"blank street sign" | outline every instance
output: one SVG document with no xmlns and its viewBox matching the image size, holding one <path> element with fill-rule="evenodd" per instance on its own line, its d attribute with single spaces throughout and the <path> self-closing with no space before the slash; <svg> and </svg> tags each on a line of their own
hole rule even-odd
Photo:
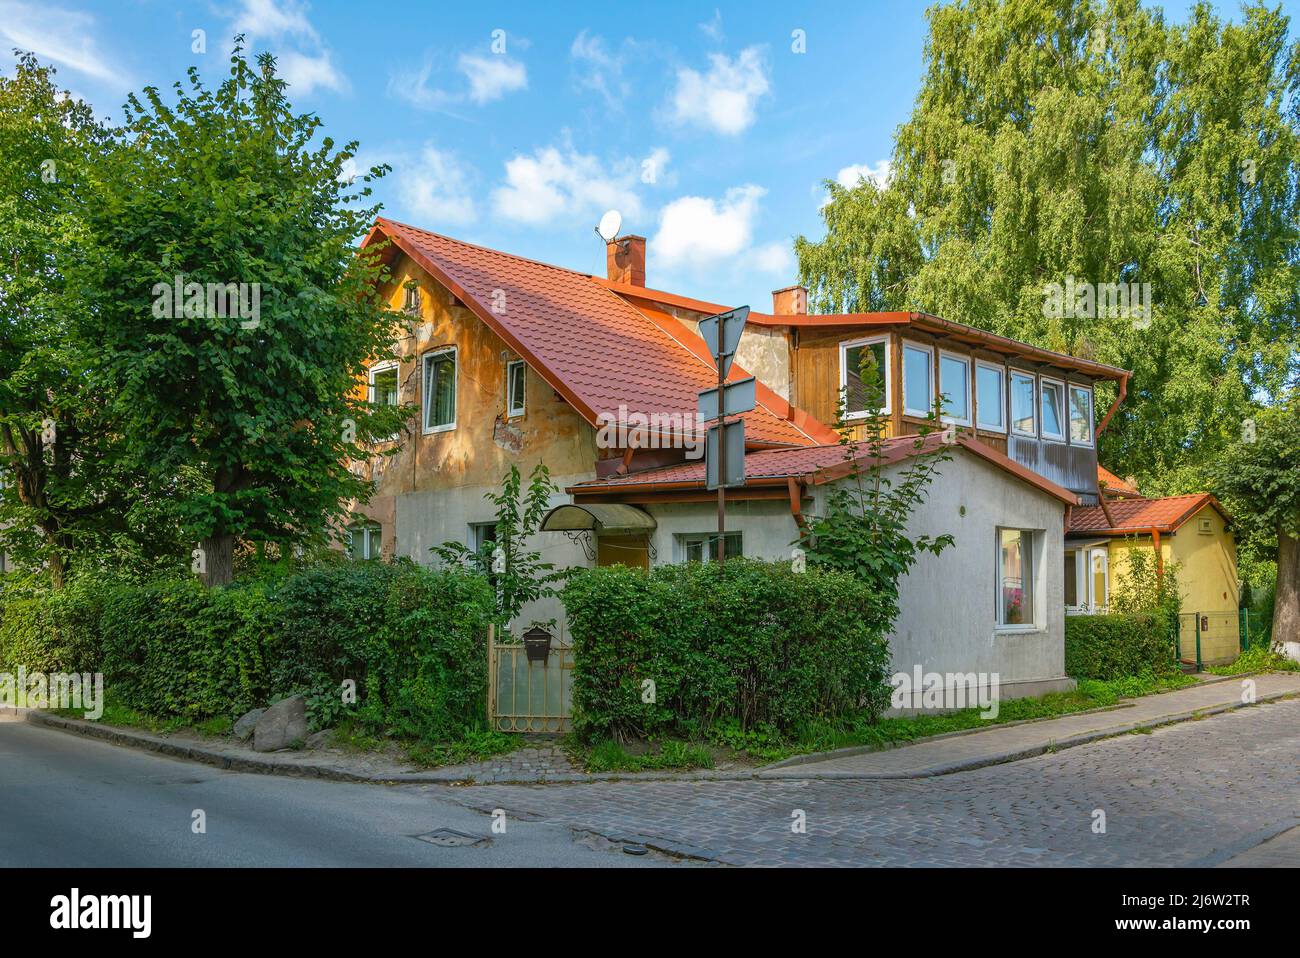
<svg viewBox="0 0 1300 958">
<path fill-rule="evenodd" d="M 734 416 L 753 410 L 756 403 L 756 381 L 754 377 L 748 378 L 725 384 L 725 416 Z M 717 387 L 700 392 L 698 398 L 698 414 L 703 421 L 711 421 L 720 418 L 718 406 L 718 392 Z"/>
<path fill-rule="evenodd" d="M 742 306 L 727 312 L 708 317 L 699 322 L 699 332 L 716 364 L 721 368 L 721 373 L 724 378 L 728 374 L 749 313 L 749 306 Z"/>
<path fill-rule="evenodd" d="M 726 423 L 726 484 L 727 488 L 745 485 L 744 450 L 745 446 L 744 419 Z M 718 437 L 720 425 L 713 425 L 708 428 L 706 439 L 706 488 L 715 491 L 718 487 Z"/>
</svg>

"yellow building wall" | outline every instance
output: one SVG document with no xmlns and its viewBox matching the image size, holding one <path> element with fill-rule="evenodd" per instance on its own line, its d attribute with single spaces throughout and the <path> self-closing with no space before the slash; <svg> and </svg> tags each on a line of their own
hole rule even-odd
<svg viewBox="0 0 1300 958">
<path fill-rule="evenodd" d="M 597 457 L 596 432 L 531 366 L 525 370 L 525 414 L 506 418 L 506 369 L 509 362 L 520 359 L 494 331 L 465 306 L 458 305 L 449 290 L 402 253 L 391 264 L 392 282 L 386 293 L 391 309 L 402 311 L 406 284 L 414 279 L 422 289 L 420 317 L 408 317 L 404 334 L 393 346 L 393 358 L 398 360 L 398 402 L 415 406 L 417 410 L 391 456 L 375 455 L 355 470 L 377 482 L 375 494 L 367 504 L 351 503 L 350 510 L 382 524 L 382 552 L 389 557 L 396 551 L 396 498 L 405 493 L 480 487 L 497 488 L 513 462 L 526 479 L 534 465 L 544 460 L 554 478 L 593 472 Z M 449 346 L 457 347 L 456 429 L 424 435 L 420 412 L 423 402 L 422 355 Z M 394 443 L 384 443 L 375 448 L 390 449 Z"/>
<path fill-rule="evenodd" d="M 1202 614 L 1201 659 L 1203 664 L 1219 664 L 1234 661 L 1240 651 L 1240 626 L 1237 611 L 1239 594 L 1235 542 L 1222 517 L 1214 507 L 1208 504 L 1171 535 L 1161 535 L 1161 555 L 1165 568 L 1173 568 L 1176 563 L 1181 602 L 1180 635 L 1181 658 L 1195 662 L 1196 626 L 1194 614 Z M 1153 539 L 1149 536 L 1115 537 L 1109 545 L 1109 587 L 1112 592 L 1128 573 L 1130 549 L 1136 548 L 1151 553 Z M 1200 533 L 1201 519 L 1209 519 L 1210 532 Z"/>
</svg>

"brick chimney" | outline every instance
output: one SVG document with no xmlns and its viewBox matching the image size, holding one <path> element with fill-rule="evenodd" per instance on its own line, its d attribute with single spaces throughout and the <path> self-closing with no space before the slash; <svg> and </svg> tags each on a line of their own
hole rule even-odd
<svg viewBox="0 0 1300 958">
<path fill-rule="evenodd" d="M 808 289 L 799 285 L 789 286 L 772 292 L 774 315 L 807 315 L 808 309 Z"/>
<path fill-rule="evenodd" d="M 626 235 L 607 244 L 607 276 L 610 281 L 622 284 L 645 287 L 646 283 L 646 238 L 638 235 Z"/>
</svg>

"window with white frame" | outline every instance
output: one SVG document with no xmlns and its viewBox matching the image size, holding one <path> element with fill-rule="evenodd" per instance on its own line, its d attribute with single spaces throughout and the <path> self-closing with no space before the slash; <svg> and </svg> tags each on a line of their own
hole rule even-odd
<svg viewBox="0 0 1300 958">
<path fill-rule="evenodd" d="M 414 316 L 419 316 L 421 309 L 421 293 L 420 288 L 416 282 L 412 281 L 405 285 L 404 290 L 404 297 L 403 310 L 408 314 Z"/>
<path fill-rule="evenodd" d="M 379 523 L 369 522 L 364 522 L 353 525 L 348 531 L 348 551 L 351 558 L 361 560 L 379 559 L 381 555 L 382 527 Z"/>
<path fill-rule="evenodd" d="M 398 392 L 399 370 L 397 361 L 384 361 L 375 364 L 369 368 L 368 375 L 369 389 L 368 396 L 369 402 L 373 405 L 390 406 L 398 406 Z"/>
<path fill-rule="evenodd" d="M 933 383 L 933 350 L 929 348 L 905 343 L 903 350 L 903 413 L 910 416 L 925 417 L 930 415 L 933 407 L 934 392 Z"/>
<path fill-rule="evenodd" d="M 1043 377 L 1040 381 L 1040 403 L 1042 435 L 1044 439 L 1065 442 L 1064 409 L 1064 383 Z"/>
<path fill-rule="evenodd" d="M 525 407 L 526 363 L 520 359 L 507 363 L 506 372 L 507 394 L 507 416 L 511 418 L 524 415 Z"/>
<path fill-rule="evenodd" d="M 976 362 L 976 374 L 977 424 L 980 429 L 1006 432 L 1006 399 L 1005 394 L 1006 372 L 1004 367 L 984 362 Z"/>
<path fill-rule="evenodd" d="M 845 407 L 845 419 L 864 418 L 870 414 L 873 400 L 880 405 L 880 411 L 886 414 L 890 412 L 889 365 L 890 361 L 887 337 L 873 337 L 840 344 L 840 385 Z M 870 383 L 863 380 L 863 373 L 870 373 L 873 364 L 881 394 L 873 397 Z"/>
<path fill-rule="evenodd" d="M 971 425 L 971 390 L 970 375 L 971 363 L 969 357 L 940 351 L 939 363 L 939 386 L 943 399 L 943 421 L 966 426 Z"/>
<path fill-rule="evenodd" d="M 1092 445 L 1094 440 L 1093 431 L 1093 394 L 1090 388 L 1070 383 L 1069 390 L 1069 423 L 1071 444 Z"/>
<path fill-rule="evenodd" d="M 1037 436 L 1035 405 L 1035 378 L 1031 375 L 1012 371 L 1010 375 L 1011 421 L 1012 430 L 1016 435 Z"/>
<path fill-rule="evenodd" d="M 1066 611 L 1073 614 L 1104 613 L 1108 607 L 1108 550 L 1106 545 L 1068 549 L 1065 550 L 1064 593 Z"/>
<path fill-rule="evenodd" d="M 456 424 L 456 403 L 457 367 L 455 347 L 448 347 L 423 355 L 423 432 L 428 433 L 454 429 Z"/>
<path fill-rule="evenodd" d="M 1034 533 L 1028 529 L 998 529 L 998 555 L 996 605 L 998 627 L 1012 629 L 1034 627 L 1037 604 L 1034 570 Z"/>
<path fill-rule="evenodd" d="M 684 562 L 709 562 L 717 560 L 718 533 L 699 533 L 697 534 L 678 534 L 676 537 L 679 559 Z M 737 558 L 743 555 L 742 532 L 724 532 L 724 549 L 727 558 Z"/>
</svg>

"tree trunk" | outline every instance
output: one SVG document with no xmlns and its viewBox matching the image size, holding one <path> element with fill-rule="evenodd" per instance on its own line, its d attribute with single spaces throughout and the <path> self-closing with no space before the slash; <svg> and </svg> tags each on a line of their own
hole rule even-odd
<svg viewBox="0 0 1300 958">
<path fill-rule="evenodd" d="M 1277 561 L 1277 578 L 1272 633 L 1274 645 L 1279 645 L 1288 657 L 1300 662 L 1300 540 L 1279 530 Z"/>
<path fill-rule="evenodd" d="M 219 534 L 204 539 L 200 544 L 203 554 L 206 571 L 201 574 L 201 581 L 208 587 L 229 585 L 233 580 L 233 566 L 234 536 L 229 534 Z"/>
<path fill-rule="evenodd" d="M 56 591 L 64 589 L 66 579 L 66 564 L 62 552 L 56 548 L 49 556 L 47 561 L 52 589 Z"/>
</svg>

